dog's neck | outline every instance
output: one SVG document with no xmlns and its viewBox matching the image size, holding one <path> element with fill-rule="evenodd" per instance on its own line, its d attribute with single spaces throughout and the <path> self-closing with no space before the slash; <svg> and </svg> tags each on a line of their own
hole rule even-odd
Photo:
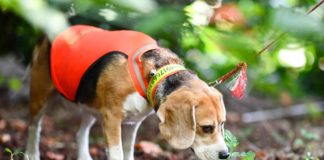
<svg viewBox="0 0 324 160">
<path fill-rule="evenodd" d="M 168 95 L 177 89 L 181 86 L 184 85 L 190 80 L 196 77 L 195 74 L 190 71 L 186 70 L 184 70 L 170 76 L 160 82 L 157 86 L 157 88 L 155 94 L 153 95 L 155 100 L 156 105 L 155 107 L 154 105 L 156 112 L 161 103 L 163 103 L 166 99 L 167 95 Z M 149 76 L 149 72 L 153 70 L 157 70 L 162 67 L 169 64 L 179 64 L 183 65 L 183 63 L 175 54 L 170 51 L 165 49 L 160 49 L 162 50 L 154 50 L 144 53 L 142 57 L 143 67 L 144 74 L 147 79 L 148 83 L 150 81 L 151 77 Z"/>
</svg>

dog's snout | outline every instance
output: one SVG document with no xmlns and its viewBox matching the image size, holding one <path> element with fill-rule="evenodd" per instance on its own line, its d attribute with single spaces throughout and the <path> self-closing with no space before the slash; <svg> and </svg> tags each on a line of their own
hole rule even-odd
<svg viewBox="0 0 324 160">
<path fill-rule="evenodd" d="M 219 153 L 219 159 L 227 159 L 229 157 L 230 153 L 227 151 L 222 151 L 220 152 Z"/>
</svg>

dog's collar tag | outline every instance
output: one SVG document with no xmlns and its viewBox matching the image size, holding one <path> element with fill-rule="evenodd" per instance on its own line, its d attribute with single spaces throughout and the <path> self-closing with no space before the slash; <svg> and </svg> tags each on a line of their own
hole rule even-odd
<svg viewBox="0 0 324 160">
<path fill-rule="evenodd" d="M 179 64 L 170 64 L 165 66 L 164 66 L 157 70 L 157 71 L 154 77 L 150 80 L 147 90 L 147 96 L 148 102 L 149 102 L 151 106 L 155 107 L 154 96 L 158 83 L 170 76 L 178 72 L 179 71 L 185 70 L 187 69 L 183 66 Z"/>
</svg>

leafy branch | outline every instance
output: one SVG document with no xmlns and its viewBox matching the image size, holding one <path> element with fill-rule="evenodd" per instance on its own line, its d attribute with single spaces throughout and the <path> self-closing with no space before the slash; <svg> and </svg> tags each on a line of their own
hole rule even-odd
<svg viewBox="0 0 324 160">
<path fill-rule="evenodd" d="M 254 160 L 255 154 L 253 151 L 243 152 L 235 152 L 235 148 L 239 145 L 239 141 L 237 139 L 229 130 L 225 130 L 225 134 L 224 135 L 225 141 L 227 145 L 228 146 L 231 153 L 230 154 L 230 159 L 233 158 L 241 158 L 243 160 Z"/>
</svg>

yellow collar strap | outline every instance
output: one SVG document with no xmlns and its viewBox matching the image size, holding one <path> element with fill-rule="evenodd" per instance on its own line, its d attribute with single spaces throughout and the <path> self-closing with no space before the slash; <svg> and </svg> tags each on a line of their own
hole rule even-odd
<svg viewBox="0 0 324 160">
<path fill-rule="evenodd" d="M 186 70 L 184 66 L 177 64 L 171 64 L 164 66 L 157 70 L 157 71 L 154 77 L 150 80 L 147 91 L 147 98 L 151 106 L 155 107 L 154 96 L 156 89 L 158 85 L 161 81 L 174 74 L 178 72 L 179 71 Z"/>
</svg>

